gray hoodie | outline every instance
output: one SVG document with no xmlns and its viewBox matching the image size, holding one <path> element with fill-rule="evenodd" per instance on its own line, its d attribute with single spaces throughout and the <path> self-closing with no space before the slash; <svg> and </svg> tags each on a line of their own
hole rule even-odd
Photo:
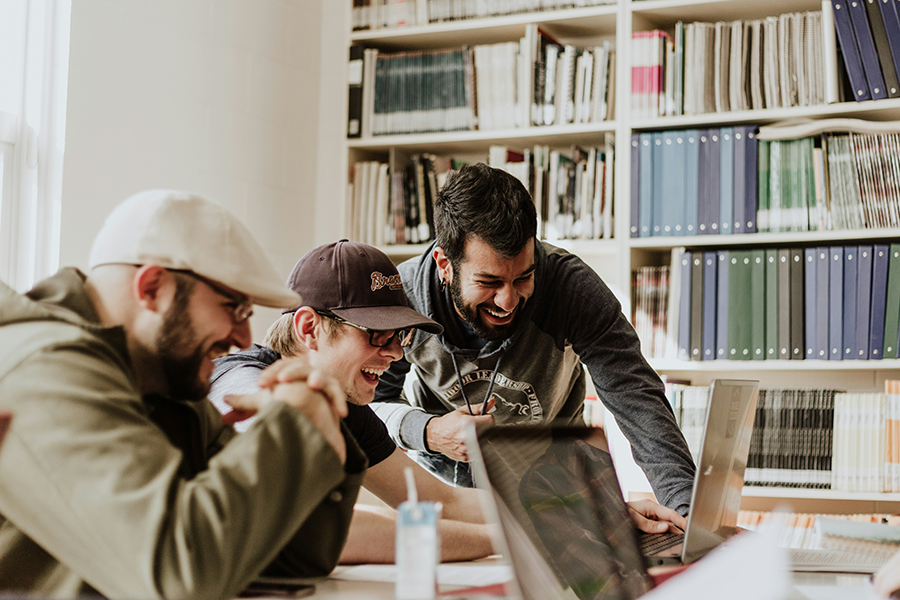
<svg viewBox="0 0 900 600">
<path fill-rule="evenodd" d="M 659 501 L 685 515 L 688 509 L 695 470 L 691 455 L 664 392 L 664 384 L 642 356 L 636 333 L 623 314 L 619 302 L 598 275 L 579 258 L 542 241 L 535 244 L 535 287 L 533 296 L 525 303 L 516 332 L 506 340 L 488 343 L 479 350 L 463 349 L 463 332 L 453 310 L 449 290 L 442 290 L 431 246 L 425 253 L 400 265 L 399 269 L 411 307 L 442 324 L 445 332 L 439 336 L 417 331 L 403 358 L 384 373 L 376 391 L 374 409 L 385 422 L 392 437 L 401 447 L 426 453 L 425 426 L 434 415 L 442 415 L 464 405 L 453 363 L 454 354 L 468 398 L 474 403 L 482 402 L 494 370 L 500 360 L 491 394 L 496 399 L 495 420 L 497 424 L 552 423 L 581 425 L 586 387 L 585 366 L 600 397 L 631 444 L 633 456 L 647 476 Z M 403 383 L 411 366 L 415 374 L 412 398 L 403 392 Z"/>
</svg>

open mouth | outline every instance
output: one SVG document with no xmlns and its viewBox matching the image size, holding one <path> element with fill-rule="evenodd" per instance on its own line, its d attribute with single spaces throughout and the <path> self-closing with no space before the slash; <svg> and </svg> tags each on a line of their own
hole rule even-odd
<svg viewBox="0 0 900 600">
<path fill-rule="evenodd" d="M 377 385 L 385 369 L 363 368 L 361 371 L 363 378 L 368 382 L 374 385 Z"/>
<path fill-rule="evenodd" d="M 515 313 L 515 309 L 508 311 L 502 311 L 495 308 L 491 309 L 484 307 L 481 310 L 486 320 L 489 324 L 498 325 L 505 325 L 511 322 Z"/>
</svg>

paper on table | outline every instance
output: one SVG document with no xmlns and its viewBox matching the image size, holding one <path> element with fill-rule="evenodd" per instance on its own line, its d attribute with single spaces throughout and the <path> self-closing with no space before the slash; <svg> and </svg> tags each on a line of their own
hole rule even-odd
<svg viewBox="0 0 900 600">
<path fill-rule="evenodd" d="M 466 563 L 458 564 L 443 564 L 438 567 L 438 581 L 439 585 L 484 586 L 507 582 L 512 579 L 512 573 L 509 565 L 490 565 Z M 396 566 L 391 564 L 385 565 L 363 565 L 347 568 L 330 576 L 334 579 L 361 581 L 396 582 Z"/>
<path fill-rule="evenodd" d="M 777 534 L 769 531 L 762 533 L 742 533 L 675 577 L 668 580 L 644 596 L 641 600 L 673 600 L 687 598 L 694 600 L 719 600 L 724 597 L 733 600 L 779 600 L 787 596 L 790 588 L 789 564 L 786 550 L 777 546 Z"/>
</svg>

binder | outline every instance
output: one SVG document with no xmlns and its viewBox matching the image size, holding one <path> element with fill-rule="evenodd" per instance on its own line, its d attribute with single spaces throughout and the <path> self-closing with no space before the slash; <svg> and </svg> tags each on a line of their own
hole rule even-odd
<svg viewBox="0 0 900 600">
<path fill-rule="evenodd" d="M 684 131 L 685 145 L 684 167 L 685 174 L 684 209 L 684 221 L 685 235 L 691 236 L 699 234 L 698 219 L 699 175 L 700 139 L 700 132 L 694 129 Z"/>
<path fill-rule="evenodd" d="M 663 211 L 667 197 L 666 189 L 667 182 L 664 177 L 664 132 L 656 132 L 652 134 L 652 142 L 651 146 L 652 150 L 653 170 L 653 190 L 651 198 L 652 213 L 651 226 L 651 236 L 660 236 L 665 235 L 663 228 Z"/>
<path fill-rule="evenodd" d="M 864 0 L 867 12 L 875 47 L 885 84 L 885 90 L 888 97 L 893 98 L 900 97 L 900 83 L 892 55 L 882 9 L 880 8 L 881 0 Z"/>
<path fill-rule="evenodd" d="M 804 292 L 803 288 L 804 282 L 804 262 L 803 249 L 796 248 L 791 250 L 791 262 L 790 271 L 791 285 L 790 300 L 791 312 L 790 321 L 791 359 L 798 360 L 803 359 L 805 354 L 804 335 Z"/>
<path fill-rule="evenodd" d="M 669 237 L 677 234 L 676 229 L 676 223 L 680 221 L 679 213 L 683 214 L 684 209 L 680 201 L 679 185 L 675 181 L 677 172 L 679 177 L 683 178 L 683 170 L 678 170 L 678 157 L 682 154 L 676 140 L 680 137 L 680 132 L 674 131 L 666 131 L 661 134 L 661 167 L 655 170 L 661 177 L 661 186 L 659 192 L 654 196 L 654 201 L 660 205 L 660 235 Z M 654 223 L 654 232 L 656 227 Z"/>
<path fill-rule="evenodd" d="M 703 257 L 703 292 L 702 325 L 702 355 L 701 360 L 715 360 L 716 354 L 717 279 L 717 257 L 716 252 L 704 252 Z"/>
<path fill-rule="evenodd" d="M 677 355 L 680 360 L 690 360 L 691 311 L 691 296 L 692 252 L 684 252 L 681 257 L 681 273 L 678 321 L 678 353 Z"/>
<path fill-rule="evenodd" d="M 698 194 L 698 235 L 705 235 L 712 234 L 718 232 L 717 216 L 714 216 L 712 208 L 713 201 L 712 190 L 718 190 L 718 159 L 713 160 L 712 149 L 712 139 L 714 130 L 699 130 Z M 715 230 L 711 227 L 715 223 Z M 718 213 L 716 200 L 716 213 Z"/>
<path fill-rule="evenodd" d="M 729 293 L 729 358 L 736 360 L 751 360 L 751 321 L 748 317 L 751 310 L 750 302 L 751 296 L 748 292 L 752 283 L 750 264 L 750 251 L 743 250 L 730 252 Z"/>
<path fill-rule="evenodd" d="M 640 178 L 641 138 L 640 134 L 632 133 L 631 150 L 631 194 L 630 217 L 630 237 L 634 238 L 640 236 L 640 204 L 641 202 L 640 189 L 641 176 Z"/>
<path fill-rule="evenodd" d="M 722 127 L 720 131 L 720 139 L 719 144 L 720 156 L 719 179 L 719 234 L 724 235 L 734 233 L 733 226 L 735 195 L 735 131 L 733 127 Z"/>
<path fill-rule="evenodd" d="M 787 360 L 791 358 L 790 337 L 791 295 L 790 272 L 790 249 L 778 249 L 778 256 L 778 359 Z"/>
<path fill-rule="evenodd" d="M 752 360 L 764 360 L 766 356 L 766 347 L 765 332 L 766 316 L 765 312 L 766 304 L 766 263 L 765 250 L 755 249 L 750 252 L 751 283 L 750 294 L 751 315 L 750 332 L 750 347 Z"/>
<path fill-rule="evenodd" d="M 778 279 L 778 250 L 768 248 L 765 252 L 766 260 L 765 271 L 766 275 L 765 302 L 765 337 L 766 347 L 765 356 L 767 360 L 773 360 L 779 358 L 778 339 L 778 302 L 779 298 Z"/>
<path fill-rule="evenodd" d="M 817 294 L 816 319 L 816 335 L 814 351 L 817 359 L 825 360 L 829 359 L 829 308 L 830 272 L 829 268 L 830 262 L 830 253 L 828 247 L 818 247 L 816 251 L 816 264 L 817 272 L 816 276 Z"/>
<path fill-rule="evenodd" d="M 728 317 L 730 260 L 728 250 L 721 250 L 716 253 L 718 262 L 717 275 L 716 331 L 716 359 L 728 359 L 728 341 L 729 321 Z"/>
<path fill-rule="evenodd" d="M 874 41 L 865 6 L 866 0 L 846 0 L 847 7 L 857 44 L 871 99 L 876 100 L 888 97 Z"/>
<path fill-rule="evenodd" d="M 805 324 L 805 359 L 812 359 L 816 358 L 816 320 L 818 307 L 817 304 L 817 292 L 818 292 L 816 280 L 817 270 L 817 265 L 816 258 L 817 252 L 816 248 L 807 248 L 804 252 L 805 263 L 804 282 L 805 310 L 804 318 Z"/>
<path fill-rule="evenodd" d="M 690 309 L 690 360 L 702 360 L 703 333 L 703 253 L 695 252 L 691 254 Z"/>
<path fill-rule="evenodd" d="M 887 291 L 885 304 L 884 333 L 883 353 L 882 357 L 886 359 L 898 357 L 897 346 L 900 327 L 900 244 L 891 244 L 889 251 L 888 276 Z"/>
<path fill-rule="evenodd" d="M 746 159 L 747 127 L 734 127 L 733 162 L 733 195 L 732 224 L 731 233 L 736 234 L 744 233 L 745 212 L 746 204 L 745 196 L 747 192 L 747 168 Z M 755 181 L 756 174 L 754 169 L 753 177 Z"/>
<path fill-rule="evenodd" d="M 681 131 L 675 131 L 673 136 L 674 144 L 673 160 L 669 171 L 670 177 L 666 178 L 670 192 L 668 200 L 672 206 L 672 235 L 680 236 L 687 235 L 687 231 L 685 223 L 686 213 L 686 156 L 687 142 L 685 132 Z"/>
<path fill-rule="evenodd" d="M 653 155 L 652 151 L 653 133 L 642 133 L 639 137 L 640 142 L 639 163 L 639 172 L 641 184 L 639 191 L 639 237 L 647 237 L 651 236 L 652 218 L 653 186 Z"/>
<path fill-rule="evenodd" d="M 900 81 L 900 15 L 898 15 L 895 0 L 876 0 L 880 10 L 887 40 L 896 76 Z"/>
<path fill-rule="evenodd" d="M 745 170 L 745 191 L 744 196 L 745 204 L 743 212 L 743 233 L 757 233 L 757 195 L 758 143 L 755 126 L 746 126 L 740 128 L 744 134 L 743 136 L 746 145 L 744 166 Z"/>
<path fill-rule="evenodd" d="M 884 331 L 886 302 L 890 248 L 886 245 L 875 245 L 873 252 L 873 268 L 870 317 L 869 360 L 875 360 L 882 359 L 884 338 Z"/>
<path fill-rule="evenodd" d="M 831 0 L 833 11 L 836 32 L 847 75 L 854 94 L 854 99 L 858 102 L 872 99 L 867 82 L 849 13 L 848 6 L 844 0 Z"/>
<path fill-rule="evenodd" d="M 857 360 L 856 335 L 858 264 L 857 246 L 845 246 L 844 250 L 843 283 L 843 331 L 842 335 L 843 345 L 843 360 Z"/>
<path fill-rule="evenodd" d="M 829 360 L 841 360 L 843 356 L 842 326 L 843 314 L 843 247 L 838 246 L 828 248 L 830 254 L 829 269 L 829 332 L 828 336 L 829 342 Z"/>
<path fill-rule="evenodd" d="M 856 339 L 857 359 L 866 361 L 869 357 L 869 335 L 872 281 L 873 246 L 858 246 L 857 253 L 858 261 L 857 286 Z"/>
</svg>

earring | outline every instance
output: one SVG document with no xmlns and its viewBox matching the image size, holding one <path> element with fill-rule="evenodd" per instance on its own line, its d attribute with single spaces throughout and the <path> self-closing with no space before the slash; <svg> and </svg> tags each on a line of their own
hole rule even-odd
<svg viewBox="0 0 900 600">
<path fill-rule="evenodd" d="M 446 289 L 447 283 L 445 279 L 441 279 L 441 292 L 444 292 Z"/>
</svg>

